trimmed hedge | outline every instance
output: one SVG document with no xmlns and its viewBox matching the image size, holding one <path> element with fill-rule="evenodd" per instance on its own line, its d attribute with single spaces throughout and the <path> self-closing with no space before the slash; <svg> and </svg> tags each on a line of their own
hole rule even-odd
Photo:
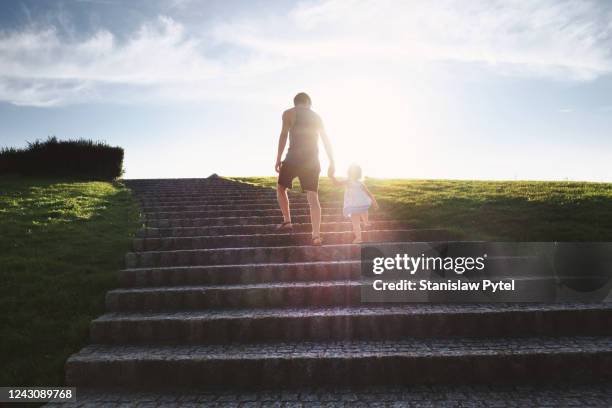
<svg viewBox="0 0 612 408">
<path fill-rule="evenodd" d="M 113 147 L 101 142 L 96 142 L 84 139 L 59 141 L 53 136 L 44 141 L 37 140 L 32 143 L 28 142 L 28 147 L 23 149 L 7 148 L 0 150 L 0 174 L 17 174 L 29 176 L 64 176 L 95 180 L 112 180 L 122 175 L 123 169 L 124 150 L 120 147 Z"/>
</svg>

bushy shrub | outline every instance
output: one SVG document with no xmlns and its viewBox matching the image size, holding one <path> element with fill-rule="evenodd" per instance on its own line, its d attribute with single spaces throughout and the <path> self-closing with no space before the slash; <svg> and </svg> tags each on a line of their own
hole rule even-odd
<svg viewBox="0 0 612 408">
<path fill-rule="evenodd" d="M 50 137 L 44 141 L 36 140 L 23 149 L 7 148 L 0 150 L 0 174 L 17 174 L 31 176 L 65 176 L 96 180 L 112 180 L 122 175 L 124 152 L 122 148 L 109 146 L 106 143 L 83 139 L 62 141 L 58 141 L 56 137 Z"/>
</svg>

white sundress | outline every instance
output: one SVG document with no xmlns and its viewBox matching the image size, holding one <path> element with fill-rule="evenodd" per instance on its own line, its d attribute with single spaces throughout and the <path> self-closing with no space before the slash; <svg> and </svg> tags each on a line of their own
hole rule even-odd
<svg viewBox="0 0 612 408">
<path fill-rule="evenodd" d="M 343 214 L 345 217 L 349 217 L 353 214 L 359 214 L 367 212 L 373 202 L 365 192 L 361 182 L 357 181 L 348 181 L 347 184 L 344 195 L 344 199 Z"/>
</svg>

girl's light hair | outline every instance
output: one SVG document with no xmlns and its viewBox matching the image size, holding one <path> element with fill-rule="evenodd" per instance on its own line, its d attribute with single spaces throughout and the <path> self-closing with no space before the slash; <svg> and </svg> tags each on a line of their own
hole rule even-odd
<svg viewBox="0 0 612 408">
<path fill-rule="evenodd" d="M 351 164 L 348 169 L 348 178 L 354 180 L 361 180 L 362 176 L 362 170 L 360 166 L 356 164 Z"/>
</svg>

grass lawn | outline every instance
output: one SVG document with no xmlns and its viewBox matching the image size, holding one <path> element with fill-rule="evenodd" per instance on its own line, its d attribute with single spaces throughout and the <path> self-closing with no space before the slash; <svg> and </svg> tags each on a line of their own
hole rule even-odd
<svg viewBox="0 0 612 408">
<path fill-rule="evenodd" d="M 393 212 L 397 218 L 409 221 L 416 227 L 443 227 L 460 233 L 467 239 L 477 240 L 540 241 L 612 241 L 612 183 L 508 181 L 465 181 L 443 180 L 401 180 L 365 179 L 366 184 L 376 197 L 382 208 Z M 342 200 L 342 193 L 331 185 L 329 179 L 321 177 L 320 190 L 322 198 Z M 272 187 L 276 185 L 276 177 L 240 177 L 235 180 Z"/>
<path fill-rule="evenodd" d="M 123 266 L 123 257 L 139 224 L 137 207 L 128 190 L 123 185 L 104 182 L 88 182 L 2 177 L 0 181 L 0 308 L 0 360 L 2 364 L 0 385 L 55 385 L 63 383 L 63 366 L 67 357 L 87 343 L 90 320 L 103 313 L 105 292 L 117 285 L 117 271 Z"/>
</svg>

